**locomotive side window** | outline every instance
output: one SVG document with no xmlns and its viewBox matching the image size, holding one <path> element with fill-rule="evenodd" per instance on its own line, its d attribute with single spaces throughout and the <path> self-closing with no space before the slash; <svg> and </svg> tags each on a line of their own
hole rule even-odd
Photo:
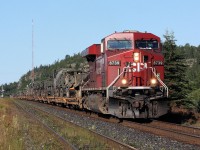
<svg viewBox="0 0 200 150">
<path fill-rule="evenodd" d="M 146 63 L 148 62 L 148 56 L 144 55 L 143 58 L 143 62 Z"/>
<path fill-rule="evenodd" d="M 130 40 L 108 40 L 107 44 L 107 48 L 110 50 L 117 49 L 132 49 L 132 41 Z"/>
<path fill-rule="evenodd" d="M 158 41 L 156 40 L 136 40 L 135 43 L 136 48 L 143 49 L 158 49 L 159 48 L 158 45 Z"/>
</svg>

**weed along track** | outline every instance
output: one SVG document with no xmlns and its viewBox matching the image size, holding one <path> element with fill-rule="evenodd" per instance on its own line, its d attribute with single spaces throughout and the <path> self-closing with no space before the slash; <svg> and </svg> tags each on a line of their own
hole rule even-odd
<svg viewBox="0 0 200 150">
<path fill-rule="evenodd" d="M 51 122 L 50 123 L 50 118 L 38 112 L 33 109 L 29 109 L 31 108 L 21 104 L 20 103 L 15 101 L 15 103 L 17 106 L 18 107 L 25 112 L 30 116 L 30 118 L 34 119 L 38 122 L 39 122 L 41 126 L 45 127 L 48 131 L 48 132 L 53 134 L 53 136 L 54 136 L 59 140 L 57 141 L 61 141 L 64 147 L 68 149 L 72 149 L 77 150 L 77 148 L 76 148 L 72 145 L 66 140 L 57 132 L 56 131 L 54 128 L 55 128 Z"/>
<path fill-rule="evenodd" d="M 30 116 L 20 108 L 13 103 L 15 102 L 9 99 L 5 99 L 1 98 L 0 101 L 0 149 L 3 150 L 20 150 L 24 149 L 28 150 L 35 149 L 46 149 L 53 150 L 57 149 L 60 150 L 65 149 L 65 146 L 63 146 L 62 142 L 50 134 L 47 129 L 43 126 L 42 127 L 40 123 Z"/>
<path fill-rule="evenodd" d="M 74 124 L 57 115 L 54 114 L 46 111 L 40 108 L 34 106 L 29 103 L 29 104 L 22 101 L 15 101 L 15 103 L 30 115 L 30 116 L 35 118 L 44 126 L 58 138 L 58 140 L 61 140 L 63 144 L 67 146 L 72 149 L 100 149 L 98 150 L 105 149 L 107 150 L 112 149 L 120 149 L 124 150 L 129 149 L 134 149 L 134 148 L 130 146 L 105 136 L 99 134 L 93 131 L 84 128 Z"/>
<path fill-rule="evenodd" d="M 155 133 L 159 131 L 157 129 L 153 129 L 150 131 L 146 131 L 147 129 L 150 130 L 150 127 L 142 127 L 147 123 L 139 123 L 138 126 L 134 122 L 130 122 L 125 120 L 119 123 L 116 119 L 112 118 L 108 119 L 100 117 L 97 117 L 98 115 L 87 113 L 77 110 L 59 107 L 52 105 L 31 101 L 20 100 L 15 101 L 26 107 L 29 111 L 33 112 L 37 116 L 51 128 L 65 139 L 75 147 L 79 149 L 119 149 L 124 146 L 123 150 L 124 149 L 130 149 L 133 147 L 139 149 L 147 150 L 154 149 L 174 149 L 189 150 L 200 149 L 196 144 L 187 144 L 184 142 L 180 142 L 164 135 Z M 151 123 L 148 123 L 148 125 L 158 126 L 155 121 Z M 120 141 L 122 143 L 116 143 L 116 141 Z M 101 134 L 99 135 L 95 133 Z M 117 140 L 115 141 L 111 139 Z M 104 135 L 104 137 L 101 136 Z"/>
</svg>

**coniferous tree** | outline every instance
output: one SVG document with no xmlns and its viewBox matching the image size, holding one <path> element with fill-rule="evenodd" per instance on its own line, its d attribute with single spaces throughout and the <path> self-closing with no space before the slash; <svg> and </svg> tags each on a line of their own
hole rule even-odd
<svg viewBox="0 0 200 150">
<path fill-rule="evenodd" d="M 173 32 L 169 33 L 168 30 L 164 36 L 165 40 L 163 44 L 163 47 L 165 59 L 165 82 L 169 88 L 169 95 L 170 99 L 175 100 L 180 100 L 186 98 L 188 89 L 188 82 L 186 79 L 186 75 L 185 75 L 187 67 L 185 61 L 184 53 L 180 50 L 178 50 L 175 42 L 176 42 Z"/>
</svg>

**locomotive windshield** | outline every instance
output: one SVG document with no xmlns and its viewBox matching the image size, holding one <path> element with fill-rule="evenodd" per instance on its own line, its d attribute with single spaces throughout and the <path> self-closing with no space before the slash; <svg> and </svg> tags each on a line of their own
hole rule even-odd
<svg viewBox="0 0 200 150">
<path fill-rule="evenodd" d="M 135 42 L 136 48 L 143 49 L 158 49 L 158 41 L 156 40 L 136 40 Z"/>
<path fill-rule="evenodd" d="M 115 49 L 131 49 L 132 47 L 132 41 L 130 40 L 108 40 L 107 44 L 107 48 L 110 50 Z"/>
</svg>

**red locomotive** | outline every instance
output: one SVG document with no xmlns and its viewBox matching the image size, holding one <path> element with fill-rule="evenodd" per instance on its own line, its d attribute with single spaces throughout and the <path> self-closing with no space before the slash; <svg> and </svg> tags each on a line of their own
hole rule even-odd
<svg viewBox="0 0 200 150">
<path fill-rule="evenodd" d="M 125 32 L 114 33 L 102 39 L 101 44 L 94 44 L 82 52 L 82 56 L 87 58 L 90 68 L 89 79 L 82 88 L 83 104 L 87 109 L 105 114 L 111 114 L 120 118 L 138 118 L 157 117 L 165 114 L 168 110 L 167 102 L 164 100 L 168 95 L 168 87 L 163 83 L 164 77 L 164 58 L 161 49 L 161 45 L 160 38 L 153 34 L 149 33 L 144 33 L 136 31 L 123 31 Z"/>
<path fill-rule="evenodd" d="M 89 69 L 85 69 L 66 68 L 61 70 L 55 75 L 53 80 L 35 82 L 28 88 L 26 92 L 22 93 L 20 97 L 24 99 L 37 100 L 44 102 L 61 104 L 66 106 L 99 113 L 112 115 L 121 118 L 155 118 L 167 113 L 169 107 L 166 99 L 168 96 L 168 88 L 164 83 L 164 59 L 161 45 L 160 38 L 153 34 L 149 33 L 144 33 L 136 31 L 123 31 L 125 32 L 114 33 L 102 39 L 101 44 L 93 44 L 81 53 L 87 60 L 89 65 Z"/>
</svg>

